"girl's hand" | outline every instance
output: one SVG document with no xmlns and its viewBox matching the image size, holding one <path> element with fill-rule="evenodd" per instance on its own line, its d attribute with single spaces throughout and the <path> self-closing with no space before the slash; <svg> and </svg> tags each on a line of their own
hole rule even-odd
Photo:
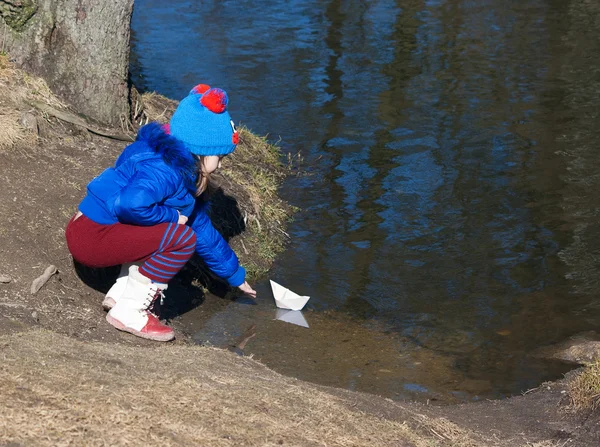
<svg viewBox="0 0 600 447">
<path fill-rule="evenodd" d="M 188 219 L 188 217 L 184 215 L 180 215 L 182 214 L 178 211 L 177 211 L 179 216 L 178 219 L 178 224 L 183 225 L 184 225 L 187 223 Z"/>
<path fill-rule="evenodd" d="M 256 297 L 256 292 L 246 281 L 241 285 L 237 287 L 243 292 L 248 295 L 252 298 L 255 299 Z"/>
</svg>

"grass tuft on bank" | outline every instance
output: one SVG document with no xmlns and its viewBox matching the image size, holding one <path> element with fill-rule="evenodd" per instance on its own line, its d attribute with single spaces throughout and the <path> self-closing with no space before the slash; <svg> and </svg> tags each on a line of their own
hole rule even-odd
<svg viewBox="0 0 600 447">
<path fill-rule="evenodd" d="M 571 408 L 576 411 L 593 411 L 600 408 L 600 358 L 593 363 L 587 366 L 572 380 L 568 383 L 568 392 L 570 400 Z"/>
<path fill-rule="evenodd" d="M 0 129 L 4 129 L 0 133 L 0 149 L 8 147 L 23 139 L 23 132 L 19 123 L 19 115 L 11 112 L 5 113 L 0 112 Z"/>
</svg>

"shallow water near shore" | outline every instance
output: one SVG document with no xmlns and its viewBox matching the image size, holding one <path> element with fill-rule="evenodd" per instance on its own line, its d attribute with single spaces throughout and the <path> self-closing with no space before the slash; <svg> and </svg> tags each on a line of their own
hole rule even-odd
<svg viewBox="0 0 600 447">
<path fill-rule="evenodd" d="M 230 114 L 258 134 L 267 135 L 293 156 L 300 152 L 306 174 L 289 178 L 282 187 L 281 196 L 301 209 L 289 227 L 290 246 L 277 260 L 268 276 L 300 294 L 312 296 L 305 314 L 309 329 L 274 320 L 275 308 L 267 279 L 258 284 L 258 305 L 221 301 L 181 317 L 200 343 L 226 344 L 254 323 L 258 332 L 244 350 L 280 372 L 319 383 L 404 399 L 452 401 L 503 397 L 525 391 L 573 367 L 535 357 L 536 349 L 584 331 L 600 330 L 598 208 L 600 126 L 598 120 L 600 6 L 593 2 L 531 0 L 515 3 L 498 0 L 330 2 L 209 2 L 138 0 L 133 17 L 132 75 L 135 84 L 179 100 L 198 81 L 222 87 L 230 93 Z"/>
</svg>

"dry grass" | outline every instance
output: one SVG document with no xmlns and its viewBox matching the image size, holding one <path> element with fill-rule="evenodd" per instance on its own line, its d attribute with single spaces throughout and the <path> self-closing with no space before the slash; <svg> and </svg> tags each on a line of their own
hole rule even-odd
<svg viewBox="0 0 600 447">
<path fill-rule="evenodd" d="M 172 100 L 154 92 L 146 92 L 140 96 L 134 101 L 133 108 L 134 118 L 138 120 L 149 121 L 153 121 L 165 124 L 169 121 L 178 104 L 177 101 Z"/>
<path fill-rule="evenodd" d="M 3 100 L 2 106 L 12 105 L 18 108 L 25 106 L 24 102 L 28 100 L 41 101 L 56 108 L 64 108 L 65 104 L 60 101 L 52 92 L 45 81 L 41 78 L 32 76 L 20 69 L 16 69 L 10 61 L 7 55 L 0 55 L 0 96 Z"/>
<path fill-rule="evenodd" d="M 21 113 L 31 108 L 26 101 L 41 101 L 54 107 L 64 107 L 63 103 L 54 96 L 44 80 L 40 78 L 31 76 L 25 72 L 14 67 L 6 54 L 0 54 L 0 130 L 0 149 L 4 149 L 23 139 L 29 139 L 33 140 L 37 137 L 21 126 L 20 121 Z"/>
<path fill-rule="evenodd" d="M 15 90 L 13 86 L 17 76 L 17 72 L 9 61 L 7 56 L 3 54 L 0 57 L 0 96 L 2 108 L 0 112 L 0 129 L 3 129 L 0 133 L 0 149 L 7 148 L 25 137 L 24 129 L 19 124 L 19 115 L 14 107 L 22 98 L 19 97 L 19 89 Z"/>
<path fill-rule="evenodd" d="M 9 111 L 4 114 L 4 112 L 0 112 L 0 129 L 3 129 L 0 133 L 0 149 L 6 148 L 23 139 L 25 134 L 24 130 L 19 123 L 19 115 L 13 111 Z"/>
<path fill-rule="evenodd" d="M 84 343 L 46 331 L 40 330 L 0 337 L 0 355 L 4 359 L 0 365 L 0 438 L 3 442 L 43 446 L 84 445 L 104 446 L 127 445 L 280 446 L 434 446 L 439 445 L 472 446 L 489 444 L 476 444 L 467 432 L 447 422 L 428 419 L 415 423 L 415 415 L 407 412 L 407 422 L 379 417 L 353 409 L 349 400 L 329 394 L 308 384 L 282 376 L 249 359 L 216 349 L 173 345 L 139 348 L 97 343 Z"/>
<path fill-rule="evenodd" d="M 30 75 L 24 72 L 20 71 L 22 78 L 22 82 L 26 89 L 26 97 L 28 100 L 39 101 L 43 102 L 55 108 L 67 108 L 67 106 L 54 95 L 45 81 L 41 78 Z"/>
<path fill-rule="evenodd" d="M 232 181 L 236 182 L 248 195 L 250 207 L 246 210 L 250 221 L 255 223 L 262 231 L 262 225 L 268 225 L 273 222 L 281 227 L 289 216 L 289 211 L 277 196 L 277 192 L 280 182 L 285 175 L 285 171 L 280 160 L 280 153 L 276 146 L 269 143 L 264 137 L 260 137 L 252 133 L 247 128 L 243 127 L 239 129 L 240 143 L 237 149 L 224 160 L 222 173 Z"/>
<path fill-rule="evenodd" d="M 9 61 L 8 55 L 4 53 L 0 53 L 0 80 L 4 80 L 5 77 L 10 76 L 10 72 L 15 70 L 14 69 L 12 65 Z"/>
<path fill-rule="evenodd" d="M 288 237 L 284 230 L 292 215 L 294 210 L 278 196 L 278 188 L 287 171 L 281 162 L 281 154 L 278 148 L 268 142 L 266 138 L 255 135 L 246 128 L 242 127 L 238 129 L 240 133 L 240 143 L 235 151 L 224 159 L 219 181 L 225 191 L 232 191 L 238 200 L 238 205 L 246 223 L 246 229 L 240 242 L 241 247 L 251 247 L 252 257 L 241 256 L 250 278 L 254 279 L 263 275 L 277 255 L 281 252 Z"/>
<path fill-rule="evenodd" d="M 568 392 L 570 400 L 570 409 L 577 411 L 592 411 L 600 408 L 600 359 L 584 368 L 582 372 L 569 382 L 568 388 Z"/>
<path fill-rule="evenodd" d="M 551 441 L 545 440 L 547 441 L 543 441 L 530 443 L 525 444 L 523 447 L 566 447 L 568 444 L 568 440 L 555 441 Z"/>
</svg>

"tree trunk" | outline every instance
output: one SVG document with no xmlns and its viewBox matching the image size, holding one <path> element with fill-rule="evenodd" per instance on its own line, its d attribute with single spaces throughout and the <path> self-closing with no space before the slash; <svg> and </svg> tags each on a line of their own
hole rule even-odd
<svg viewBox="0 0 600 447">
<path fill-rule="evenodd" d="M 129 102 L 128 73 L 130 45 L 130 23 L 134 0 L 0 0 L 0 41 L 3 49 L 8 52 L 17 65 L 44 78 L 55 93 L 79 112 L 104 124 L 118 124 L 121 118 L 129 118 Z"/>
</svg>

